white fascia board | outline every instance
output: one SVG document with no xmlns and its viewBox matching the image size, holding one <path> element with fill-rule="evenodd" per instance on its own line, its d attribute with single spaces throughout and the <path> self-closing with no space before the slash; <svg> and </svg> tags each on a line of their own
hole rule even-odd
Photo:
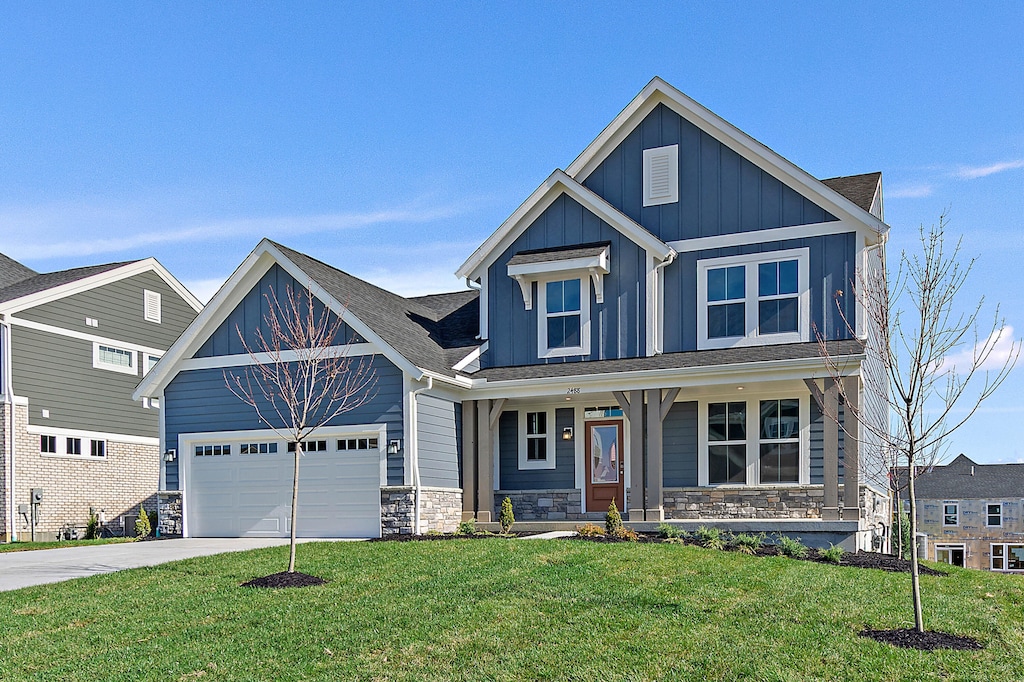
<svg viewBox="0 0 1024 682">
<path fill-rule="evenodd" d="M 513 277 L 517 275 L 536 275 L 570 271 L 595 270 L 607 275 L 610 271 L 609 267 L 608 246 L 602 253 L 596 256 L 546 261 L 508 266 L 508 275 Z"/>
<path fill-rule="evenodd" d="M 839 220 L 810 224 L 734 233 L 672 241 L 667 244 L 680 253 L 692 252 L 710 249 L 725 248 L 753 244 L 783 241 L 811 237 L 856 232 L 858 227 L 845 220 Z"/>
<path fill-rule="evenodd" d="M 198 312 L 203 308 L 202 304 L 186 289 L 155 259 L 150 257 L 99 273 L 5 302 L 0 305 L 0 313 L 15 313 L 134 276 L 149 271 L 156 273 Z"/>
<path fill-rule="evenodd" d="M 555 170 L 469 258 L 456 272 L 456 276 L 474 279 L 530 225 L 563 193 L 568 195 L 645 250 L 656 255 L 661 259 L 667 258 L 671 250 L 667 245 L 595 193 L 585 187 L 561 170 Z"/>
<path fill-rule="evenodd" d="M 461 360 L 452 367 L 453 370 L 460 372 L 475 362 L 477 362 L 482 355 L 489 347 L 489 342 L 485 342 L 471 351 Z"/>
<path fill-rule="evenodd" d="M 685 119 L 724 143 L 745 158 L 786 184 L 812 199 L 841 219 L 848 219 L 861 225 L 859 232 L 883 234 L 889 230 L 888 225 L 761 143 L 712 112 L 660 78 L 656 76 L 569 166 L 566 173 L 582 183 L 658 104 L 663 104 Z"/>
<path fill-rule="evenodd" d="M 750 362 L 687 368 L 674 368 L 560 377 L 548 377 L 489 382 L 485 379 L 473 380 L 472 399 L 511 398 L 555 395 L 566 396 L 569 388 L 580 388 L 588 393 L 644 389 L 700 387 L 733 384 L 740 382 L 784 381 L 832 377 L 830 371 L 822 358 L 800 358 L 765 362 Z M 860 354 L 837 357 L 836 362 L 855 363 L 846 374 L 859 375 L 859 365 L 865 356 Z"/>
</svg>

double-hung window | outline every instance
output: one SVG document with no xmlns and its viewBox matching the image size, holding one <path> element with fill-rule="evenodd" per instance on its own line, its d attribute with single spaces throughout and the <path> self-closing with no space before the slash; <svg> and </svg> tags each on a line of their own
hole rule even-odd
<svg viewBox="0 0 1024 682">
<path fill-rule="evenodd" d="M 800 412 L 799 399 L 760 400 L 759 467 L 759 475 L 760 483 L 797 483 L 799 479 L 799 460 Z"/>
<path fill-rule="evenodd" d="M 581 279 L 570 279 L 545 282 L 545 311 L 546 349 L 562 351 L 573 349 L 582 350 L 581 330 L 582 326 Z"/>
<path fill-rule="evenodd" d="M 697 317 L 698 349 L 799 342 L 810 340 L 809 249 L 801 248 L 782 251 L 700 260 L 697 266 L 698 313 Z"/>
<path fill-rule="evenodd" d="M 959 506 L 957 502 L 947 502 L 949 501 L 943 503 L 943 526 L 959 526 Z"/>
<path fill-rule="evenodd" d="M 1001 503 L 988 503 L 986 511 L 986 525 L 989 527 L 1002 527 L 1002 507 Z"/>
<path fill-rule="evenodd" d="M 708 403 L 708 483 L 713 484 L 746 483 L 746 403 L 742 402 Z"/>
<path fill-rule="evenodd" d="M 519 469 L 555 469 L 554 442 L 554 409 L 549 410 L 523 411 L 519 412 Z"/>
</svg>

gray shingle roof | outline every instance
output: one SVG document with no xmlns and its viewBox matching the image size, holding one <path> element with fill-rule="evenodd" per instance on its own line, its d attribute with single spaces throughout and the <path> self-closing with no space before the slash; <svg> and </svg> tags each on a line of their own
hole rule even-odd
<svg viewBox="0 0 1024 682">
<path fill-rule="evenodd" d="M 524 250 L 517 253 L 509 260 L 508 265 L 512 266 L 535 263 L 549 262 L 599 256 L 603 251 L 609 247 L 610 241 L 600 243 L 577 245 L 547 249 Z"/>
<path fill-rule="evenodd" d="M 688 368 L 820 357 L 820 346 L 815 342 L 670 353 L 647 357 L 597 361 L 556 363 L 539 365 L 487 368 L 473 374 L 474 379 L 486 378 L 490 382 L 524 379 L 547 378 L 620 373 L 634 371 Z M 857 355 L 864 351 L 860 340 L 829 341 L 829 352 L 835 356 Z"/>
<path fill-rule="evenodd" d="M 37 274 L 36 272 L 16 261 L 1 253 L 0 254 L 0 289 Z"/>
<path fill-rule="evenodd" d="M 866 211 L 870 211 L 881 174 L 879 171 L 863 174 L 830 178 L 821 180 L 822 183 L 847 198 Z"/>
<path fill-rule="evenodd" d="M 318 284 L 333 296 L 401 355 L 421 369 L 449 375 L 453 374 L 449 360 L 450 349 L 463 347 L 466 355 L 478 342 L 472 337 L 466 340 L 467 328 L 473 328 L 472 335 L 476 334 L 476 292 L 460 292 L 408 299 L 371 284 L 306 255 L 279 244 L 271 242 Z"/>
<path fill-rule="evenodd" d="M 940 500 L 1024 498 L 1024 464 L 979 464 L 962 454 L 946 465 L 933 467 L 928 471 L 919 474 L 915 484 L 916 496 L 920 499 Z M 906 467 L 902 467 L 899 473 L 901 484 L 905 481 Z M 900 492 L 903 498 L 907 497 L 906 492 Z"/>
<path fill-rule="evenodd" d="M 25 296 L 41 292 L 94 275 L 108 271 L 137 261 L 125 261 L 77 268 L 54 272 L 34 275 L 0 289 L 0 304 Z"/>
</svg>

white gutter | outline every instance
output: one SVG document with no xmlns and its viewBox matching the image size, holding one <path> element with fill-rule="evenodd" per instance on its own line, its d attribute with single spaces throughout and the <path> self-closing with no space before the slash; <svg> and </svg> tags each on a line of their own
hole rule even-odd
<svg viewBox="0 0 1024 682">
<path fill-rule="evenodd" d="M 656 355 L 662 353 L 662 348 L 663 338 L 662 327 L 664 323 L 663 316 L 663 307 L 664 293 L 662 283 L 663 280 L 659 280 L 659 276 L 664 274 L 661 271 L 673 262 L 678 255 L 676 250 L 670 247 L 670 252 L 667 258 L 654 267 L 654 281 L 657 288 L 655 297 L 654 306 L 652 332 L 654 336 L 653 343 L 653 348 Z"/>
<path fill-rule="evenodd" d="M 2 352 L 0 359 L 0 373 L 3 379 L 3 385 L 0 389 L 3 394 L 3 401 L 8 407 L 6 411 L 8 420 L 5 430 L 5 436 L 3 446 L 7 454 L 5 464 L 7 469 L 4 473 L 8 484 L 6 488 L 7 506 L 5 526 L 9 528 L 8 541 L 16 541 L 15 504 L 15 441 L 14 430 L 15 426 L 12 371 L 13 367 L 11 345 L 12 341 L 10 320 L 6 314 L 0 314 L 0 348 Z"/>
<path fill-rule="evenodd" d="M 413 531 L 414 536 L 420 534 L 420 510 L 421 488 L 418 452 L 417 394 L 433 388 L 433 377 L 426 376 L 426 386 L 410 392 L 410 407 L 409 412 L 411 441 L 407 445 L 410 451 L 410 464 L 412 468 L 414 492 L 414 508 Z"/>
</svg>

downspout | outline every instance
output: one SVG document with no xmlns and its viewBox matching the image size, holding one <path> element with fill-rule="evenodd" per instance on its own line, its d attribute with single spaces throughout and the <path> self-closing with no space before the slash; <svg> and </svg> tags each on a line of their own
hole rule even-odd
<svg viewBox="0 0 1024 682">
<path fill-rule="evenodd" d="M 10 529 L 8 540 L 13 542 L 17 539 L 16 532 L 15 513 L 16 509 L 15 502 L 15 441 L 14 429 L 15 425 L 13 391 L 13 369 L 11 345 L 12 341 L 10 320 L 5 314 L 0 316 L 0 349 L 2 353 L 0 360 L 0 374 L 3 380 L 3 387 L 4 403 L 8 406 L 6 411 L 8 420 L 3 446 L 7 454 L 5 463 L 7 468 L 5 477 L 8 483 L 5 504 L 7 505 L 6 522 Z"/>
<path fill-rule="evenodd" d="M 652 328 L 652 332 L 654 335 L 653 346 L 655 354 L 659 354 L 663 351 L 661 346 L 663 341 L 660 331 L 664 323 L 662 316 L 662 303 L 664 295 L 663 287 L 657 285 L 660 275 L 659 271 L 664 269 L 676 259 L 678 253 L 671 247 L 668 257 L 654 268 L 654 281 L 657 287 L 657 290 L 654 303 L 654 318 Z"/>
<path fill-rule="evenodd" d="M 421 487 L 418 454 L 417 394 L 432 389 L 433 379 L 429 375 L 426 379 L 427 385 L 410 393 L 410 412 L 411 432 L 413 437 L 408 445 L 410 449 L 410 461 L 412 468 L 414 492 L 414 502 L 413 535 L 420 535 L 420 513 Z"/>
</svg>

